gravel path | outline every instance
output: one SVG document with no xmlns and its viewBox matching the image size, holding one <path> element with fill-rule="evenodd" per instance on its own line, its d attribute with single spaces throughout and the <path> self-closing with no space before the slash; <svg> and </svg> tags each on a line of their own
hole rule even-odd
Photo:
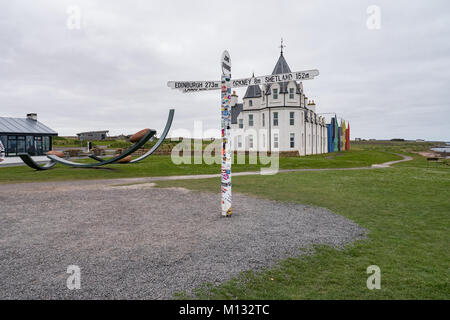
<svg viewBox="0 0 450 320">
<path fill-rule="evenodd" d="M 111 186 L 114 180 L 107 183 L 95 181 L 61 182 L 0 185 L 0 199 L 1 207 L 0 226 L 0 299 L 172 299 L 174 292 L 194 289 L 206 282 L 218 284 L 246 270 L 272 266 L 281 259 L 300 254 L 300 250 L 313 244 L 324 244 L 339 246 L 365 237 L 366 231 L 354 223 L 325 209 L 258 199 L 234 193 L 233 218 L 221 218 L 218 194 L 192 192 L 182 189 L 153 189 L 150 184 L 117 187 Z M 68 290 L 66 286 L 68 265 L 78 265 L 81 269 L 81 290 Z"/>
</svg>

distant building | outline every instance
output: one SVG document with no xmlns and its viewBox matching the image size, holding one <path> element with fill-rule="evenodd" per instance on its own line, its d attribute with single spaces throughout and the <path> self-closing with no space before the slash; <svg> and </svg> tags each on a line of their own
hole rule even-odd
<svg viewBox="0 0 450 320">
<path fill-rule="evenodd" d="M 37 120 L 37 113 L 29 113 L 26 118 L 20 118 L 0 117 L 0 138 L 6 150 L 6 156 L 16 156 L 20 153 L 28 153 L 31 155 L 43 155 L 52 149 L 52 137 L 56 136 L 59 134 Z"/>
<path fill-rule="evenodd" d="M 417 139 L 414 141 L 419 142 L 425 142 L 425 140 L 423 139 Z"/>
<path fill-rule="evenodd" d="M 87 132 L 77 133 L 78 138 L 80 141 L 99 140 L 106 140 L 109 130 L 105 130 L 103 131 L 93 131 Z"/>
</svg>

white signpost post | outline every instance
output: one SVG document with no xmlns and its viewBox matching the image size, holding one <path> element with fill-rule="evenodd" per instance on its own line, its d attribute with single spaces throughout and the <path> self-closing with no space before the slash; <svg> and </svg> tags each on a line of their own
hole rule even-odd
<svg viewBox="0 0 450 320">
<path fill-rule="evenodd" d="M 224 51 L 222 55 L 221 64 L 222 72 L 221 81 L 170 81 L 167 83 L 168 87 L 182 91 L 184 93 L 214 90 L 221 90 L 221 111 L 222 143 L 221 178 L 222 206 L 222 216 L 231 216 L 232 211 L 231 174 L 231 88 L 244 87 L 251 85 L 263 85 L 291 81 L 297 81 L 310 80 L 319 75 L 319 71 L 315 69 L 311 70 L 294 72 L 282 74 L 270 75 L 232 80 L 231 77 L 231 60 L 228 51 Z"/>
<path fill-rule="evenodd" d="M 221 123 L 222 149 L 221 172 L 221 192 L 222 198 L 221 202 L 222 210 L 222 215 L 225 216 L 230 217 L 232 212 L 231 199 L 232 199 L 231 186 L 231 84 L 230 86 L 231 78 L 231 60 L 228 51 L 224 51 L 222 55 L 222 59 L 221 94 L 222 105 L 221 106 Z"/>
</svg>

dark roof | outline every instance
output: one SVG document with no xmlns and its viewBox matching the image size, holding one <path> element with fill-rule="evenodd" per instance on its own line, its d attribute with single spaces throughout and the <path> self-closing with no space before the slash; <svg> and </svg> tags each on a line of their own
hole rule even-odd
<svg viewBox="0 0 450 320">
<path fill-rule="evenodd" d="M 249 85 L 247 89 L 245 94 L 244 99 L 249 98 L 256 98 L 261 97 L 261 89 L 259 85 Z"/>
<path fill-rule="evenodd" d="M 57 132 L 54 131 L 40 122 L 33 120 L 25 118 L 18 118 L 0 117 L 0 133 L 17 134 L 40 134 L 57 135 Z"/>
<path fill-rule="evenodd" d="M 288 73 L 292 72 L 284 57 L 283 53 L 281 53 L 279 58 L 273 70 L 272 75 L 279 74 Z M 284 82 L 280 83 L 280 93 L 287 93 L 287 90 L 288 82 Z M 271 86 L 270 84 L 266 86 L 266 95 L 270 95 L 271 93 Z M 296 93 L 300 95 L 300 89 L 299 84 L 295 81 L 296 87 Z"/>
<path fill-rule="evenodd" d="M 243 109 L 243 104 L 241 103 L 242 104 L 237 103 L 236 105 L 231 108 L 231 123 L 233 124 L 237 124 L 237 118 L 242 111 Z"/>
<path fill-rule="evenodd" d="M 99 133 L 109 133 L 109 130 L 102 130 L 98 131 L 92 131 L 77 133 L 76 135 L 90 134 Z"/>
<path fill-rule="evenodd" d="M 283 54 L 280 54 L 280 56 L 274 69 L 272 73 L 272 75 L 278 74 L 289 73 L 291 72 L 291 70 L 286 61 Z"/>
</svg>

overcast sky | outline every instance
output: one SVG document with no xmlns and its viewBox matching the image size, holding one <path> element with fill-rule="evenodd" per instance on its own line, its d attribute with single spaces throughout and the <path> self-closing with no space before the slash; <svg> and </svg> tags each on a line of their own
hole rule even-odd
<svg viewBox="0 0 450 320">
<path fill-rule="evenodd" d="M 270 74 L 279 56 L 280 37 L 284 37 L 284 55 L 292 71 L 319 69 L 320 76 L 303 84 L 308 97 L 315 100 L 318 113 L 333 112 L 350 121 L 352 137 L 450 140 L 450 4 L 449 0 L 411 1 L 263 1 L 124 1 L 83 1 L 79 0 L 37 1 L 0 0 L 0 116 L 21 117 L 30 112 L 37 112 L 39 120 L 63 135 L 72 135 L 81 131 L 109 129 L 111 134 L 132 133 L 146 127 L 162 130 L 170 107 L 177 109 L 173 128 L 193 129 L 194 120 L 202 120 L 205 129 L 218 129 L 220 125 L 220 92 L 184 94 L 166 87 L 167 80 L 220 80 L 219 61 L 223 50 L 229 50 L 232 61 L 232 75 L 236 78 Z M 380 29 L 369 29 L 367 7 L 376 4 L 381 10 Z M 71 5 L 81 9 L 81 29 L 71 29 L 67 27 Z M 236 90 L 241 98 L 245 89 Z"/>
</svg>

